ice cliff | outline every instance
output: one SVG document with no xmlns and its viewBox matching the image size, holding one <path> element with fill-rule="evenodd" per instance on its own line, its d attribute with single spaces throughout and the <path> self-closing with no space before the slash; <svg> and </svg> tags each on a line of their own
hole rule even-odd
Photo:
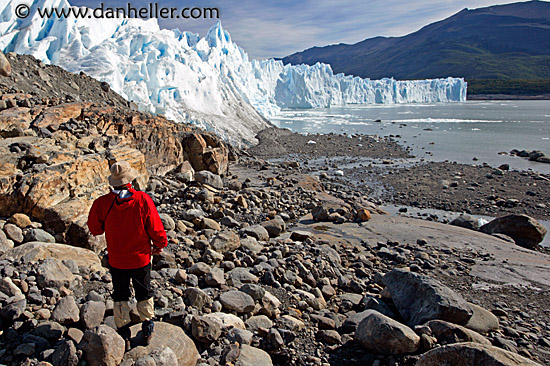
<svg viewBox="0 0 550 366">
<path fill-rule="evenodd" d="M 18 19 L 15 15 L 15 7 L 20 1 L 11 0 L 0 5 L 0 49 L 6 52 L 30 54 L 46 63 L 56 64 L 72 72 L 82 71 L 100 80 L 108 82 L 115 91 L 137 104 L 141 110 L 161 114 L 176 121 L 191 122 L 218 133 L 232 142 L 237 144 L 254 142 L 254 134 L 267 125 L 266 118 L 274 115 L 282 108 L 301 108 L 324 107 L 349 103 L 391 103 L 464 101 L 466 96 L 466 84 L 463 79 L 454 78 L 413 81 L 397 81 L 392 79 L 370 80 L 333 73 L 329 65 L 284 65 L 280 60 L 249 60 L 247 54 L 231 40 L 229 33 L 223 29 L 220 23 L 215 24 L 203 38 L 194 33 L 160 29 L 156 20 L 120 19 L 90 19 L 60 18 L 42 19 L 37 12 L 38 8 L 67 8 L 71 6 L 67 0 L 35 0 L 26 19 Z"/>
</svg>

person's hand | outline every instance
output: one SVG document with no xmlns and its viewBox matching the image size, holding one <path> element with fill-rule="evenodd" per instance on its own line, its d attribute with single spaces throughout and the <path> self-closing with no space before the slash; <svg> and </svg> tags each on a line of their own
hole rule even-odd
<svg viewBox="0 0 550 366">
<path fill-rule="evenodd" d="M 161 253 L 163 249 L 158 247 L 154 245 L 153 244 L 152 250 L 152 254 L 155 255 L 159 254 Z"/>
</svg>

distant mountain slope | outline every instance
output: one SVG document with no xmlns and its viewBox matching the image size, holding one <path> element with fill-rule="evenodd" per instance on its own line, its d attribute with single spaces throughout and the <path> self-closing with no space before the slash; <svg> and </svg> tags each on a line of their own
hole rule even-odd
<svg viewBox="0 0 550 366">
<path fill-rule="evenodd" d="M 323 47 L 315 47 L 284 58 L 283 63 L 299 64 L 304 63 L 311 65 L 320 62 L 331 64 L 335 73 L 343 73 L 368 78 L 392 77 L 399 79 L 435 78 L 451 76 L 469 79 L 550 79 L 550 3 L 541 1 L 530 1 L 505 5 L 494 6 L 472 10 L 465 9 L 446 19 L 426 26 L 418 31 L 402 37 L 379 37 L 367 39 L 354 45 L 341 44 Z"/>
</svg>

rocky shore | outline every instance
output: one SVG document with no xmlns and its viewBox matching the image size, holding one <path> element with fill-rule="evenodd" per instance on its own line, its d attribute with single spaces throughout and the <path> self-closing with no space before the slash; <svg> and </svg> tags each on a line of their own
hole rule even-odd
<svg viewBox="0 0 550 366">
<path fill-rule="evenodd" d="M 547 202 L 548 177 L 484 168 L 421 166 L 392 168 L 410 155 L 394 141 L 366 136 L 304 136 L 272 128 L 258 135 L 259 145 L 245 152 L 238 152 L 210 133 L 133 110 L 99 82 L 89 79 L 79 88 L 89 90 L 91 95 L 68 98 L 61 90 L 79 78 L 26 57 L 9 54 L 11 69 L 0 80 L 0 99 L 5 102 L 0 119 L 0 365 L 203 365 L 442 365 L 541 365 L 550 363 L 550 256 L 535 250 L 547 231 L 524 213 L 543 219 L 548 214 L 538 203 Z M 156 329 L 150 344 L 144 346 L 139 323 L 132 327 L 132 348 L 127 352 L 114 327 L 111 277 L 102 260 L 104 241 L 91 238 L 83 223 L 92 200 L 107 191 L 108 164 L 125 158 L 143 174 L 139 184 L 156 202 L 169 238 L 169 247 L 152 261 L 156 311 Z M 447 202 L 464 202 L 456 209 L 465 213 L 480 201 L 480 209 L 502 217 L 479 229 L 466 216 L 453 225 L 389 216 L 376 205 L 386 199 L 372 187 L 386 185 L 385 191 L 419 191 L 422 184 L 427 187 L 414 198 L 418 205 L 436 206 L 437 191 L 449 191 Z M 52 89 L 45 95 L 29 80 L 41 72 L 51 78 Z M 493 185 L 497 198 L 484 200 L 474 194 L 485 195 Z M 534 192 L 518 199 L 510 193 L 520 189 Z M 500 199 L 521 201 L 514 206 L 497 203 Z M 446 189 L 442 184 L 438 174 L 450 181 Z M 353 166 L 358 159 L 366 159 L 362 166 Z"/>
</svg>

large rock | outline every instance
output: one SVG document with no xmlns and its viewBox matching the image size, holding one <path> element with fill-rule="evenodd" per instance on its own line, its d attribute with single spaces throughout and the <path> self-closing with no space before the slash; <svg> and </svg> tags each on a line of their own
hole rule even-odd
<svg viewBox="0 0 550 366">
<path fill-rule="evenodd" d="M 439 366 L 443 365 L 450 366 L 542 366 L 537 363 L 523 357 L 517 354 L 489 345 L 483 345 L 476 343 L 456 343 L 433 349 L 420 356 L 416 366 Z"/>
<path fill-rule="evenodd" d="M 466 324 L 471 317 L 473 312 L 467 303 L 461 296 L 437 281 L 428 277 L 401 269 L 395 269 L 383 276 L 383 281 L 390 293 L 394 303 L 404 320 L 411 326 L 422 324 L 430 320 L 439 319 L 462 325 Z"/>
<path fill-rule="evenodd" d="M 284 221 L 281 217 L 277 215 L 273 219 L 266 221 L 260 224 L 268 231 L 269 237 L 273 238 L 277 237 L 286 230 L 286 225 Z"/>
<path fill-rule="evenodd" d="M 477 305 L 469 303 L 469 305 L 473 312 L 473 315 L 465 326 L 467 328 L 475 331 L 479 333 L 487 333 L 493 331 L 499 330 L 499 320 L 494 314 L 487 310 Z"/>
<path fill-rule="evenodd" d="M 80 320 L 82 324 L 85 329 L 90 329 L 100 325 L 103 321 L 105 313 L 106 307 L 104 301 L 88 301 L 81 307 L 80 312 Z"/>
<path fill-rule="evenodd" d="M 208 185 L 214 188 L 218 189 L 222 189 L 223 187 L 223 182 L 220 176 L 209 171 L 205 170 L 195 173 L 195 180 L 200 183 L 203 184 Z"/>
<path fill-rule="evenodd" d="M 1 258 L 19 261 L 21 260 L 27 263 L 31 263 L 48 258 L 53 258 L 60 261 L 65 260 L 74 260 L 78 266 L 86 267 L 95 272 L 105 273 L 106 269 L 101 266 L 101 262 L 98 256 L 92 251 L 87 249 L 61 244 L 38 242 L 29 242 L 16 247 L 6 252 Z"/>
<path fill-rule="evenodd" d="M 273 364 L 269 354 L 262 350 L 245 344 L 243 344 L 240 349 L 239 356 L 235 362 L 235 366 L 272 366 Z"/>
<path fill-rule="evenodd" d="M 77 305 L 73 296 L 66 296 L 59 301 L 56 306 L 52 313 L 52 319 L 57 322 L 64 325 L 75 323 L 79 321 L 79 309 Z"/>
<path fill-rule="evenodd" d="M 423 325 L 431 330 L 431 335 L 435 336 L 441 345 L 463 342 L 472 342 L 487 345 L 491 345 L 490 341 L 478 333 L 462 326 L 440 320 L 433 320 Z"/>
<path fill-rule="evenodd" d="M 125 343 L 123 338 L 112 328 L 106 325 L 102 325 L 92 330 L 86 331 L 78 347 L 82 349 L 84 358 L 85 358 L 90 366 L 116 366 L 120 364 L 123 358 L 125 350 Z"/>
<path fill-rule="evenodd" d="M 211 242 L 210 245 L 212 249 L 220 253 L 223 253 L 235 250 L 239 248 L 241 244 L 240 237 L 234 232 L 229 230 L 225 230 L 218 233 Z"/>
<path fill-rule="evenodd" d="M 38 266 L 37 273 L 37 282 L 40 287 L 43 288 L 49 287 L 60 288 L 64 286 L 68 288 L 75 278 L 75 277 L 71 272 L 60 260 L 53 258 L 47 258 Z"/>
<path fill-rule="evenodd" d="M 498 233 L 506 235 L 512 238 L 516 244 L 526 248 L 532 249 L 537 247 L 540 242 L 542 242 L 547 231 L 545 227 L 536 220 L 526 215 L 507 215 L 509 216 L 499 217 L 484 225 L 479 230 L 485 233 L 490 234 Z"/>
<path fill-rule="evenodd" d="M 11 66 L 9 62 L 3 53 L 0 50 L 0 75 L 7 77 L 11 74 Z"/>
<path fill-rule="evenodd" d="M 212 133 L 205 132 L 201 134 L 197 133 L 189 134 L 182 139 L 182 145 L 190 163 L 196 171 L 207 170 L 218 175 L 222 175 L 227 172 L 229 159 L 228 156 L 228 149 L 223 141 Z"/>
<path fill-rule="evenodd" d="M 214 312 L 216 313 L 205 314 L 204 317 L 213 321 L 219 324 L 222 330 L 233 328 L 236 328 L 245 330 L 246 328 L 244 322 L 237 315 L 220 312 Z"/>
<path fill-rule="evenodd" d="M 368 350 L 374 353 L 391 354 L 413 353 L 417 350 L 420 344 L 420 338 L 413 330 L 398 322 L 375 311 L 372 311 L 358 324 L 355 336 L 356 340 L 364 347 Z"/>
<path fill-rule="evenodd" d="M 141 331 L 141 324 L 136 324 L 130 328 L 131 334 L 131 344 L 135 347 L 126 353 L 123 360 L 131 360 L 135 361 L 144 355 L 150 354 L 153 350 L 169 348 L 173 351 L 177 358 L 179 366 L 195 366 L 200 356 L 194 343 L 185 333 L 181 327 L 162 322 L 155 322 L 155 328 L 149 345 L 142 347 L 136 347 L 144 344 L 143 335 Z"/>
<path fill-rule="evenodd" d="M 258 240 L 261 241 L 268 241 L 269 239 L 269 234 L 268 232 L 263 226 L 259 225 L 251 225 L 253 226 L 246 227 L 242 229 L 243 232 L 249 236 L 253 237 Z"/>
<path fill-rule="evenodd" d="M 451 225 L 465 228 L 473 230 L 478 230 L 479 228 L 479 221 L 475 218 L 469 215 L 460 215 L 454 219 L 450 222 L 448 223 Z"/>
<path fill-rule="evenodd" d="M 251 296 L 241 291 L 233 290 L 221 294 L 219 299 L 224 308 L 230 311 L 234 311 L 238 313 L 249 313 L 254 310 L 255 306 L 254 301 Z"/>
</svg>

